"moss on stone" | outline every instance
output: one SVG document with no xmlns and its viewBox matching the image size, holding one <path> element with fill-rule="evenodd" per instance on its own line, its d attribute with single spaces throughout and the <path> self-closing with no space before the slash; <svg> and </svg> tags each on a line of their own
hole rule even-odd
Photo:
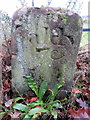
<svg viewBox="0 0 90 120">
<path fill-rule="evenodd" d="M 63 19 L 64 23 L 66 24 L 68 22 L 68 18 L 64 16 Z"/>
</svg>

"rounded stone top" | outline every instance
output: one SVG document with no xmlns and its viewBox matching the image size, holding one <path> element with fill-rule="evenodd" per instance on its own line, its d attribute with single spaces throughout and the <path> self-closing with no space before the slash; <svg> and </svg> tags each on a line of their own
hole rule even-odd
<svg viewBox="0 0 90 120">
<path fill-rule="evenodd" d="M 28 14 L 32 12 L 37 13 L 40 15 L 41 14 L 50 15 L 51 14 L 55 15 L 53 14 L 59 14 L 57 15 L 63 16 L 68 15 L 66 16 L 78 15 L 76 16 L 80 17 L 78 14 L 68 9 L 66 9 L 58 7 L 28 7 L 24 8 L 21 8 L 16 11 L 13 15 L 13 20 L 19 19 L 18 18 L 23 16 L 24 15 L 28 15 L 26 16 L 30 15 Z"/>
</svg>

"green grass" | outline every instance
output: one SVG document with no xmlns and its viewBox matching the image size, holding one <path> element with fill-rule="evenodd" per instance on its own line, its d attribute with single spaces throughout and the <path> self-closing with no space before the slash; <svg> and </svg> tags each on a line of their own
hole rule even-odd
<svg viewBox="0 0 90 120">
<path fill-rule="evenodd" d="M 82 34 L 82 38 L 80 43 L 80 47 L 86 45 L 84 44 L 88 44 L 88 33 L 90 33 L 90 32 L 83 32 Z M 84 28 L 88 28 L 88 24 L 84 24 L 83 27 Z"/>
<path fill-rule="evenodd" d="M 80 43 L 80 47 L 86 44 L 88 44 L 88 32 L 83 32 L 82 34 L 82 38 Z"/>
</svg>

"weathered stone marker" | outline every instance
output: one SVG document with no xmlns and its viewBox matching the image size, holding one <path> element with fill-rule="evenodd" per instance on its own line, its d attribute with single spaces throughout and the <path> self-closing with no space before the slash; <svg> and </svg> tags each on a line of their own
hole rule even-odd
<svg viewBox="0 0 90 120">
<path fill-rule="evenodd" d="M 65 85 L 61 90 L 60 88 L 61 93 L 57 96 L 60 97 L 62 92 L 65 97 L 66 91 L 70 89 L 73 84 L 73 76 L 75 68 L 75 63 L 79 46 L 80 40 L 81 39 L 82 23 L 81 17 L 75 13 L 71 12 L 71 11 L 58 8 L 49 8 L 45 7 L 47 8 L 27 8 L 25 9 L 23 8 L 17 11 L 16 12 L 13 17 L 12 30 L 12 55 L 16 55 L 16 58 L 12 58 L 12 75 L 13 79 L 12 80 L 14 87 L 16 87 L 18 91 L 22 94 L 26 93 L 28 90 L 27 83 L 23 77 L 25 75 L 29 75 L 33 77 L 36 81 L 39 86 L 43 80 L 47 80 L 49 83 L 49 88 L 53 88 L 53 87 L 57 82 L 61 81 L 65 81 Z"/>
</svg>

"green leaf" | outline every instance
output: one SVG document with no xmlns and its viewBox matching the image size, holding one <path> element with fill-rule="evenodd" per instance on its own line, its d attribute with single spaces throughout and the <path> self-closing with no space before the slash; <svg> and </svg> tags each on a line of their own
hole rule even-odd
<svg viewBox="0 0 90 120">
<path fill-rule="evenodd" d="M 33 102 L 29 104 L 27 104 L 27 105 L 33 108 L 34 107 L 37 105 L 40 105 L 37 103 Z"/>
<path fill-rule="evenodd" d="M 20 117 L 24 118 L 27 114 L 26 113 L 22 113 L 20 116 Z"/>
<path fill-rule="evenodd" d="M 58 89 L 58 85 L 54 85 L 56 86 L 51 90 L 52 92 L 51 91 L 52 94 L 48 96 L 48 102 L 53 101 L 55 99 Z"/>
<path fill-rule="evenodd" d="M 29 111 L 29 115 L 35 115 L 37 113 L 41 112 L 45 113 L 49 112 L 49 111 L 43 108 L 34 108 Z"/>
<path fill-rule="evenodd" d="M 50 112 L 53 108 L 53 106 L 52 105 L 48 103 L 47 106 L 47 108 Z"/>
<path fill-rule="evenodd" d="M 36 83 L 35 82 L 32 77 L 28 76 L 25 76 L 25 77 L 28 82 L 28 86 L 34 91 L 38 98 L 38 87 Z"/>
<path fill-rule="evenodd" d="M 39 99 L 36 101 L 34 101 L 40 105 L 41 105 L 45 104 L 42 102 L 44 101 Z"/>
<path fill-rule="evenodd" d="M 66 83 L 64 82 L 59 82 L 59 83 L 55 85 L 55 86 L 52 90 L 51 89 L 52 93 L 53 94 L 49 95 L 48 100 L 49 102 L 54 100 L 58 91 L 58 89 L 64 85 Z"/>
<path fill-rule="evenodd" d="M 60 82 L 56 85 L 58 85 L 58 89 L 63 86 L 64 86 L 65 82 L 63 81 L 61 82 Z"/>
<path fill-rule="evenodd" d="M 52 100 L 54 100 L 56 96 L 58 89 L 58 85 L 54 85 L 56 86 L 52 89 L 52 94 L 53 92 L 52 96 Z"/>
<path fill-rule="evenodd" d="M 28 118 L 30 119 L 26 119 L 29 120 L 31 119 L 29 118 L 31 118 L 29 114 L 26 114 L 24 118 Z"/>
<path fill-rule="evenodd" d="M 56 111 L 52 111 L 51 113 L 54 117 L 54 119 L 57 119 L 57 112 Z"/>
<path fill-rule="evenodd" d="M 58 108 L 62 108 L 62 107 L 61 103 L 55 103 L 51 106 Z"/>
<path fill-rule="evenodd" d="M 5 113 L 6 115 L 6 112 L 1 112 L 0 114 L 0 118 L 2 118 Z"/>
<path fill-rule="evenodd" d="M 18 97 L 14 99 L 14 102 L 16 102 L 20 100 L 24 100 L 26 98 L 20 97 Z"/>
<path fill-rule="evenodd" d="M 43 81 L 40 87 L 39 92 L 39 97 L 42 99 L 47 89 L 48 84 L 47 81 Z"/>
<path fill-rule="evenodd" d="M 22 111 L 28 111 L 29 109 L 30 108 L 25 105 L 20 103 L 21 104 L 16 104 L 12 107 L 15 109 Z"/>
<path fill-rule="evenodd" d="M 42 100 L 37 100 L 37 101 L 27 104 L 28 105 L 31 107 L 35 107 L 37 105 L 43 106 L 43 104 L 44 104 Z"/>
<path fill-rule="evenodd" d="M 68 100 L 65 96 L 65 98 L 60 101 L 67 101 Z"/>
<path fill-rule="evenodd" d="M 32 118 L 34 119 L 38 117 L 39 115 L 40 114 L 35 114 L 35 116 L 34 114 Z"/>
</svg>

